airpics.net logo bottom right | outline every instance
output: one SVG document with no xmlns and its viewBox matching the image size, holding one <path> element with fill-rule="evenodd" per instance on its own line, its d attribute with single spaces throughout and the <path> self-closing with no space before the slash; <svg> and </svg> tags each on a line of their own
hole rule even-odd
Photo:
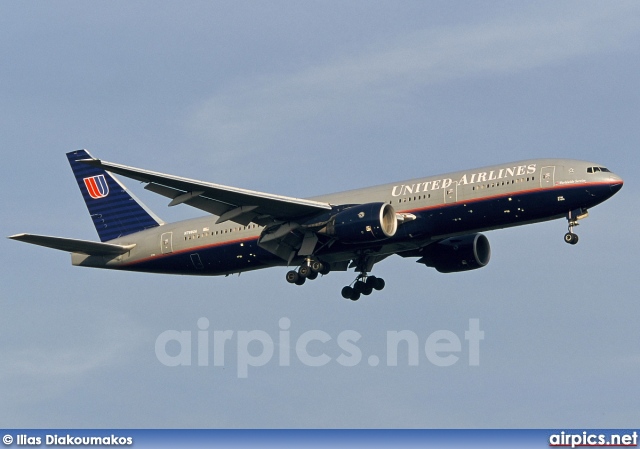
<svg viewBox="0 0 640 449">
<path fill-rule="evenodd" d="M 352 367 L 362 364 L 364 357 L 359 344 L 363 335 L 354 330 L 342 330 L 335 338 L 329 333 L 318 329 L 310 330 L 292 335 L 290 318 L 282 317 L 278 323 L 279 328 L 277 339 L 264 330 L 210 330 L 210 322 L 205 316 L 197 319 L 197 331 L 183 330 L 165 330 L 155 340 L 155 353 L 159 362 L 168 367 L 189 366 L 208 367 L 212 358 L 213 367 L 225 367 L 235 351 L 238 378 L 248 378 L 250 369 L 268 366 L 276 357 L 278 366 L 285 367 L 291 366 L 294 357 L 305 367 L 323 367 L 333 362 L 344 367 Z M 423 355 L 432 366 L 449 367 L 459 363 L 464 349 L 468 354 L 468 366 L 480 366 L 480 343 L 485 337 L 484 331 L 480 329 L 480 320 L 475 318 L 468 321 L 468 328 L 459 334 L 450 330 L 437 330 L 428 335 L 423 343 L 416 332 L 409 330 L 394 330 L 386 332 L 386 366 L 395 367 L 399 365 L 399 351 L 403 359 L 400 363 L 409 366 L 418 366 Z M 382 362 L 376 354 L 367 356 L 366 363 L 375 368 Z M 338 355 L 330 356 L 327 352 L 334 354 L 338 350 Z"/>
</svg>

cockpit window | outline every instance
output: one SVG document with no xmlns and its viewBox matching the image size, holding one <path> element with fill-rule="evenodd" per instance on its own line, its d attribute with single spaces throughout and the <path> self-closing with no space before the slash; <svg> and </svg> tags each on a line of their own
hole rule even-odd
<svg viewBox="0 0 640 449">
<path fill-rule="evenodd" d="M 587 169 L 587 173 L 608 172 L 610 172 L 610 170 L 604 167 L 588 167 Z"/>
</svg>

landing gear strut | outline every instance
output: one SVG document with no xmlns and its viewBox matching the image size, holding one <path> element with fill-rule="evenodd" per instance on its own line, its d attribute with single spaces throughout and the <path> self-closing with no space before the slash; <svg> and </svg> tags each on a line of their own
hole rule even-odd
<svg viewBox="0 0 640 449">
<path fill-rule="evenodd" d="M 343 298 L 353 300 L 351 301 L 356 301 L 363 295 L 370 295 L 374 290 L 382 290 L 385 286 L 385 282 L 382 278 L 378 278 L 374 276 L 369 276 L 365 273 L 361 273 L 352 284 L 354 286 L 345 286 L 341 291 Z"/>
</svg>

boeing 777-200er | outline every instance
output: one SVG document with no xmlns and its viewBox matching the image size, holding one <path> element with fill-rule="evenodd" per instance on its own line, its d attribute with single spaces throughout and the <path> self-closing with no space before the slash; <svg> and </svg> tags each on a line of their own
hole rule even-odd
<svg viewBox="0 0 640 449">
<path fill-rule="evenodd" d="M 322 274 L 354 268 L 358 277 L 342 291 L 342 296 L 354 301 L 384 287 L 384 280 L 369 274 L 375 264 L 393 254 L 416 259 L 420 263 L 444 273 L 468 271 L 486 266 L 490 258 L 490 246 L 487 238 L 480 232 L 562 218 L 568 219 L 568 230 L 563 239 L 570 244 L 576 244 L 579 238 L 573 231 L 579 220 L 588 215 L 588 209 L 608 199 L 621 189 L 624 181 L 600 164 L 566 159 L 535 159 L 428 177 L 303 199 L 258 192 L 149 171 L 95 159 L 85 149 L 66 154 L 102 243 L 30 234 L 13 235 L 11 239 L 71 252 L 73 265 L 157 273 L 200 275 L 225 275 L 275 266 L 298 267 L 286 273 L 288 283 L 300 285 Z M 115 177 L 113 173 L 146 183 L 145 189 L 172 199 L 168 206 L 184 204 L 201 209 L 211 215 L 174 223 L 164 223 L 128 191 Z"/>
</svg>

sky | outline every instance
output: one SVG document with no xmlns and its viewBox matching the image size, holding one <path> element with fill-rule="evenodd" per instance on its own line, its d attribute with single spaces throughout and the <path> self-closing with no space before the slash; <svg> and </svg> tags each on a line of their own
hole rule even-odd
<svg viewBox="0 0 640 449">
<path fill-rule="evenodd" d="M 636 256 L 640 250 L 637 173 L 640 160 L 640 4 L 636 2 L 543 1 L 537 2 L 274 2 L 61 1 L 0 3 L 0 124 L 2 207 L 1 236 L 25 232 L 92 240 L 98 239 L 64 154 L 83 147 L 104 160 L 197 179 L 293 197 L 304 197 L 530 158 L 554 157 L 590 160 L 609 168 L 626 181 L 621 193 L 593 209 L 577 229 L 579 245 L 564 244 L 565 220 L 488 232 L 492 250 L 491 264 L 477 271 L 445 275 L 395 255 L 376 265 L 373 274 L 385 278 L 387 288 L 355 303 L 341 298 L 339 290 L 356 276 L 338 272 L 299 287 L 285 283 L 286 268 L 274 268 L 225 278 L 153 275 L 71 267 L 69 254 L 2 238 L 0 340 L 0 423 L 6 427 L 195 428 L 564 428 L 640 426 L 638 372 L 640 368 L 639 288 Z M 137 196 L 166 222 L 201 216 L 203 212 L 185 205 L 168 208 L 166 199 L 145 190 L 136 181 L 121 179 Z M 388 336 L 403 331 L 417 339 L 417 350 L 400 345 L 396 367 L 387 359 Z M 214 340 L 230 330 L 221 366 L 214 366 Z M 467 336 L 475 322 L 483 333 L 476 352 Z M 445 336 L 451 344 L 433 357 L 434 339 Z M 183 357 L 190 365 L 166 366 L 166 357 Z M 311 336 L 303 356 L 295 348 Z M 191 342 L 190 353 L 175 337 Z"/>
</svg>

